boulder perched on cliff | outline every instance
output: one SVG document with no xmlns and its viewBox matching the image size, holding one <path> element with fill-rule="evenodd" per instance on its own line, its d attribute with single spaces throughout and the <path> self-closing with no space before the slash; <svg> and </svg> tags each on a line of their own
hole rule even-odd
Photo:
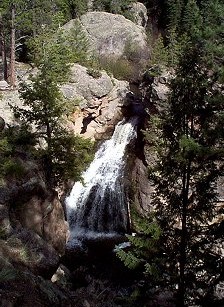
<svg viewBox="0 0 224 307">
<path fill-rule="evenodd" d="M 143 3 L 139 2 L 134 2 L 131 4 L 131 8 L 130 10 L 133 15 L 134 19 L 134 21 L 137 25 L 141 26 L 146 27 L 148 19 L 147 10 L 147 9 Z"/>
<path fill-rule="evenodd" d="M 92 50 L 97 56 L 102 57 L 109 58 L 113 58 L 117 59 L 123 56 L 128 57 L 131 61 L 132 57 L 140 59 L 147 57 L 148 54 L 147 39 L 146 33 L 144 28 L 127 19 L 123 16 L 104 12 L 89 12 L 80 17 L 80 22 L 89 40 Z M 74 26 L 75 20 L 70 20 L 67 24 L 62 27 L 68 30 Z"/>
</svg>

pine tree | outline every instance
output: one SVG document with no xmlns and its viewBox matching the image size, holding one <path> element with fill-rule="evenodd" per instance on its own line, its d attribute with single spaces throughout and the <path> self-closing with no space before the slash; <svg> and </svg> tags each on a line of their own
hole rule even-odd
<svg viewBox="0 0 224 307">
<path fill-rule="evenodd" d="M 59 9 L 64 15 L 66 21 L 69 21 L 70 19 L 74 19 L 81 16 L 83 14 L 87 12 L 88 8 L 88 1 L 86 0 L 57 0 L 57 5 Z"/>
<path fill-rule="evenodd" d="M 151 55 L 150 64 L 155 65 L 153 64 L 162 65 L 166 66 L 168 63 L 168 52 L 167 47 L 164 46 L 163 38 L 160 34 L 154 43 Z"/>
<path fill-rule="evenodd" d="M 3 15 L 1 11 L 0 12 L 0 47 L 2 59 L 2 67 L 3 73 L 2 73 L 4 80 L 7 80 L 8 76 L 7 66 L 6 49 L 5 33 L 4 28 Z"/>
<path fill-rule="evenodd" d="M 212 69 L 215 69 L 219 82 L 223 83 L 224 79 L 224 71 L 223 67 L 224 59 L 224 50 L 223 39 L 224 25 L 223 21 L 224 11 L 224 5 L 223 1 L 217 0 L 214 1 L 208 0 L 206 1 L 202 1 L 201 5 L 201 9 L 203 21 L 203 42 L 205 46 L 206 54 L 205 53 L 206 58 L 205 60 L 207 65 Z"/>
<path fill-rule="evenodd" d="M 209 241 L 209 226 L 213 218 L 217 214 L 216 207 L 216 196 L 215 185 L 219 176 L 223 175 L 223 148 L 224 142 L 223 133 L 220 129 L 224 119 L 223 115 L 224 107 L 220 88 L 216 88 L 212 76 L 209 77 L 209 72 L 203 65 L 203 58 L 196 46 L 188 48 L 180 62 L 175 78 L 171 84 L 167 109 L 159 115 L 157 120 L 153 122 L 155 140 L 150 132 L 150 141 L 154 143 L 157 160 L 156 164 L 151 171 L 151 179 L 154 183 L 156 191 L 154 197 L 153 204 L 156 208 L 158 221 L 163 233 L 162 240 L 167 255 L 167 259 L 173 274 L 178 276 L 178 306 L 184 306 L 186 299 L 191 297 L 189 290 L 196 291 L 198 285 L 197 274 L 200 270 L 200 264 L 206 272 L 208 279 L 209 275 L 206 258 L 210 256 L 205 242 Z M 194 295 L 196 300 L 197 295 L 195 291 Z"/>
<path fill-rule="evenodd" d="M 15 5 L 13 2 L 11 5 L 11 44 L 10 61 L 10 83 L 13 89 L 15 89 L 16 85 L 16 78 L 15 61 L 16 44 L 15 39 Z"/>
<path fill-rule="evenodd" d="M 196 0 L 188 0 L 185 6 L 182 20 L 183 22 L 181 29 L 185 34 L 191 38 L 191 41 L 196 40 L 194 41 L 198 41 L 201 39 L 202 35 L 201 31 L 202 29 L 202 18 L 201 13 Z"/>
<path fill-rule="evenodd" d="M 168 19 L 168 25 L 167 23 L 168 28 L 174 28 L 179 29 L 181 26 L 183 12 L 184 6 L 184 1 L 182 0 L 167 0 Z"/>
<path fill-rule="evenodd" d="M 20 118 L 21 121 L 29 126 L 33 125 L 35 139 L 40 142 L 40 147 L 38 151 L 38 156 L 42 159 L 45 172 L 47 185 L 52 188 L 65 181 L 68 179 L 79 180 L 83 169 L 90 160 L 91 158 L 91 151 L 92 145 L 90 141 L 84 140 L 80 137 L 76 136 L 65 128 L 65 118 L 69 111 L 69 108 L 66 104 L 55 80 L 52 75 L 48 76 L 42 71 L 36 76 L 31 78 L 32 84 L 23 83 L 20 87 L 20 94 L 26 108 L 14 108 L 15 115 Z"/>
<path fill-rule="evenodd" d="M 29 126 L 32 125 L 35 132 L 35 139 L 40 141 L 40 145 L 39 154 L 43 162 L 46 175 L 46 181 L 49 187 L 52 188 L 69 178 L 76 180 L 80 179 L 81 172 L 91 158 L 91 151 L 92 145 L 89 140 L 84 140 L 80 137 L 76 136 L 65 128 L 65 121 L 66 117 L 72 109 L 68 102 L 65 101 L 59 89 L 58 85 L 68 80 L 70 71 L 70 64 L 73 60 L 86 55 L 86 40 L 80 40 L 78 47 L 76 42 L 77 36 L 73 37 L 73 32 L 66 34 L 58 30 L 56 36 L 52 28 L 49 29 L 44 29 L 43 35 L 38 35 L 32 42 L 35 53 L 34 62 L 39 70 L 36 75 L 30 77 L 30 83 L 25 82 L 21 83 L 19 91 L 25 107 L 21 108 L 13 107 L 15 114 L 21 121 Z M 79 37 L 83 34 L 79 32 Z"/>
</svg>

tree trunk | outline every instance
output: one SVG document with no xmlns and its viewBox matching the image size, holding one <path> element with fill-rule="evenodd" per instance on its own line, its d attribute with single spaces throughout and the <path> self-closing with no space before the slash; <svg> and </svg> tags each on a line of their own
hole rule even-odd
<svg viewBox="0 0 224 307">
<path fill-rule="evenodd" d="M 183 178 L 183 190 L 182 195 L 183 193 L 182 204 L 182 215 L 181 219 L 182 227 L 181 232 L 180 253 L 180 266 L 178 294 L 178 302 L 177 306 L 181 307 L 185 306 L 185 302 L 186 282 L 185 278 L 186 258 L 187 236 L 187 220 L 188 198 L 189 193 L 190 177 L 190 169 L 191 163 L 192 162 L 188 161 L 188 164 L 184 171 Z"/>
<path fill-rule="evenodd" d="M 16 5 L 12 4 L 11 13 L 11 49 L 10 66 L 10 83 L 13 89 L 16 87 L 16 81 L 15 64 L 15 6 Z"/>
<path fill-rule="evenodd" d="M 189 191 L 190 180 L 191 162 L 192 161 L 188 160 L 187 165 L 184 166 L 183 174 L 182 187 L 182 203 L 181 222 L 182 226 L 181 231 L 180 254 L 180 269 L 179 273 L 178 296 L 178 301 L 177 306 L 181 307 L 185 306 L 185 302 L 186 282 L 185 278 L 186 258 L 187 236 L 187 215 Z M 185 136 L 189 137 L 189 133 L 191 136 L 192 130 L 193 120 L 191 116 L 191 129 L 189 132 L 188 120 L 187 115 L 184 116 L 183 127 Z"/>
<path fill-rule="evenodd" d="M 49 188 L 53 188 L 54 183 L 53 176 L 53 167 L 51 154 L 52 144 L 52 134 L 50 124 L 47 120 L 46 122 L 46 126 L 47 144 L 47 152 L 45 158 L 45 165 L 46 181 L 47 185 Z"/>
<path fill-rule="evenodd" d="M 4 28 L 2 16 L 0 13 L 0 45 L 2 60 L 2 75 L 4 80 L 7 80 L 8 76 L 7 69 L 7 65 L 6 50 L 5 41 L 4 32 Z"/>
</svg>

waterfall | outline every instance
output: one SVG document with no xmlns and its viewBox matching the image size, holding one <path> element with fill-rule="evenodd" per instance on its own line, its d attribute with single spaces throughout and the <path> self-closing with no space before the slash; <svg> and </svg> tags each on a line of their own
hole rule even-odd
<svg viewBox="0 0 224 307">
<path fill-rule="evenodd" d="M 137 117 L 133 117 L 127 121 L 124 120 L 118 123 L 112 137 L 101 145 L 95 155 L 94 159 L 87 170 L 83 174 L 83 182 L 76 182 L 69 196 L 66 200 L 66 207 L 68 220 L 72 236 L 91 233 L 96 235 L 100 233 L 110 234 L 113 233 L 126 233 L 128 221 L 127 206 L 127 199 L 126 201 L 123 179 L 124 179 L 125 153 L 126 147 L 132 139 L 136 138 L 136 128 L 138 120 Z"/>
</svg>

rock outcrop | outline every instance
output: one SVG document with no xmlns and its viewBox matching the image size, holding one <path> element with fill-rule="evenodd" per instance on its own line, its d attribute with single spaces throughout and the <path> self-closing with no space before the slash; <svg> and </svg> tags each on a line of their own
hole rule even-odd
<svg viewBox="0 0 224 307">
<path fill-rule="evenodd" d="M 126 56 L 131 60 L 133 56 L 134 58 L 139 60 L 147 57 L 148 55 L 147 38 L 145 30 L 142 26 L 137 25 L 133 22 L 127 19 L 123 16 L 104 12 L 89 12 L 80 17 L 80 22 L 86 34 L 93 52 L 96 54 L 94 55 L 101 57 L 118 59 L 118 58 Z M 74 26 L 75 20 L 70 20 L 67 24 L 62 27 L 68 30 Z"/>
<path fill-rule="evenodd" d="M 146 144 L 141 143 L 141 147 L 142 146 L 140 154 L 141 158 L 137 157 L 135 160 L 134 165 L 132 171 L 132 181 L 134 193 L 133 194 L 133 201 L 137 210 L 142 214 L 149 212 L 153 208 L 149 205 L 151 204 L 152 194 L 154 190 L 152 185 L 148 179 L 148 170 L 147 166 L 152 166 L 155 162 L 151 147 Z M 167 96 L 169 91 L 168 84 L 169 81 L 172 76 L 170 73 L 165 71 L 156 78 L 154 69 L 145 72 L 142 78 L 140 88 L 144 109 L 149 116 L 154 113 L 158 113 L 161 109 L 166 107 Z M 147 130 L 147 126 L 145 125 L 143 130 Z"/>
<path fill-rule="evenodd" d="M 75 131 L 75 133 L 83 135 L 84 137 L 97 138 L 101 138 L 104 133 L 114 128 L 114 126 L 121 117 L 123 108 L 128 105 L 127 95 L 130 91 L 128 82 L 124 81 L 119 81 L 111 77 L 104 71 L 100 72 L 100 76 L 96 78 L 89 73 L 87 68 L 74 63 L 72 70 L 70 82 L 63 85 L 61 89 L 66 98 L 77 104 L 75 113 L 69 118 L 68 126 Z"/>
<path fill-rule="evenodd" d="M 58 267 L 59 260 L 59 256 L 55 250 L 51 245 L 47 243 L 39 236 L 33 232 L 26 229 L 22 228 L 13 233 L 7 240 L 0 240 L 0 268 L 2 263 L 4 267 L 5 262 L 6 262 L 18 268 L 25 270 L 31 271 L 33 274 L 42 276 L 46 278 L 50 278 Z"/>
<path fill-rule="evenodd" d="M 146 27 L 147 25 L 148 17 L 147 13 L 147 9 L 143 3 L 139 2 L 135 2 L 131 4 L 131 8 L 130 10 L 133 15 L 134 22 L 138 25 L 141 26 Z"/>
<path fill-rule="evenodd" d="M 59 200 L 56 193 L 48 191 L 42 178 L 42 175 L 38 165 L 31 161 L 29 157 L 20 161 L 24 166 L 24 176 L 18 179 L 12 178 L 0 187 L 0 230 L 2 231 L 3 239 L 15 234 L 22 229 L 25 229 L 31 233 L 36 234 L 47 244 L 50 244 L 58 254 L 64 254 L 65 246 L 68 234 L 68 226 L 65 217 L 62 205 Z"/>
<path fill-rule="evenodd" d="M 69 81 L 60 87 L 65 98 L 69 100 L 72 108 L 76 110 L 74 112 L 67 120 L 68 127 L 78 134 L 94 139 L 98 139 L 102 137 L 104 133 L 113 130 L 115 124 L 121 119 L 124 109 L 128 107 L 129 103 L 128 94 L 130 91 L 128 82 L 124 81 L 120 81 L 110 76 L 104 71 L 97 71 L 97 76 L 94 75 L 91 70 L 78 64 L 74 64 L 71 68 L 71 76 Z M 18 124 L 13 115 L 10 105 L 17 106 L 21 108 L 23 105 L 17 90 L 2 92 L 2 98 L 0 106 L 0 111 L 2 118 L 0 124 L 3 120 L 6 125 Z M 23 78 L 27 79 L 27 75 L 25 73 Z"/>
</svg>

